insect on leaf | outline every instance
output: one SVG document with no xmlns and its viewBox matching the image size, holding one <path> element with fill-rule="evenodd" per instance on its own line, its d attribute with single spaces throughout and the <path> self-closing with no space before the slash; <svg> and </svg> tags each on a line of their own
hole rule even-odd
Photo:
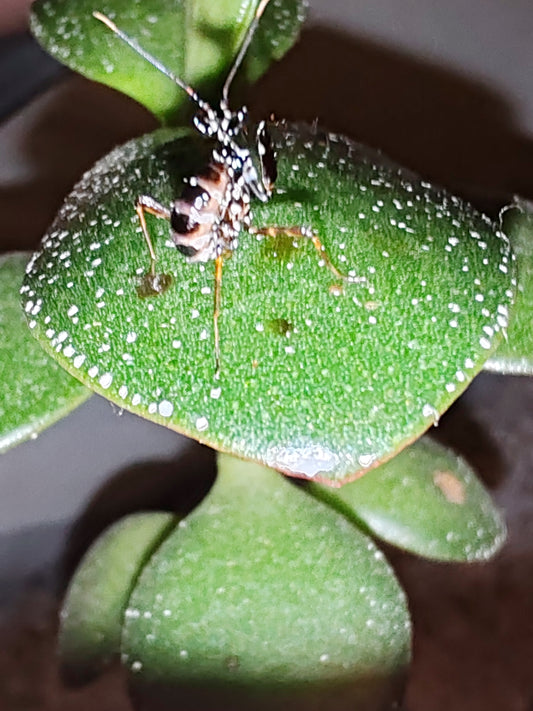
<svg viewBox="0 0 533 711">
<path fill-rule="evenodd" d="M 43 344 L 72 374 L 119 405 L 215 447 L 292 474 L 340 485 L 387 459 L 426 430 L 461 393 L 499 343 L 513 301 L 516 282 L 510 244 L 491 222 L 460 200 L 424 182 L 370 150 L 341 137 L 298 125 L 272 125 L 279 175 L 271 201 L 254 206 L 254 226 L 302 226 L 319 235 L 334 266 L 355 280 L 351 284 L 333 274 L 309 239 L 271 238 L 241 233 L 238 249 L 224 262 L 220 327 L 221 373 L 216 374 L 213 311 L 214 263 L 191 264 L 170 244 L 167 222 L 147 216 L 158 259 L 157 269 L 172 277 L 172 285 L 157 298 L 139 298 L 138 288 L 150 264 L 133 206 L 135 196 L 148 193 L 169 206 L 181 189 L 184 175 L 195 175 L 205 157 L 206 141 L 186 133 L 164 130 L 129 143 L 111 153 L 86 174 L 65 203 L 33 261 L 24 286 L 24 302 L 42 300 L 33 331 Z"/>
</svg>

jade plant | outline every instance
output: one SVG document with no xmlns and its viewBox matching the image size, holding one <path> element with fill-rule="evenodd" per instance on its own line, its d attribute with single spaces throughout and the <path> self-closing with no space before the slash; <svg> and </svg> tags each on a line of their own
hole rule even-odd
<svg viewBox="0 0 533 711">
<path fill-rule="evenodd" d="M 95 391 L 121 407 L 218 449 L 218 479 L 200 504 L 190 512 L 140 512 L 114 524 L 90 549 L 70 584 L 62 614 L 60 649 L 64 668 L 75 680 L 90 680 L 119 655 L 127 669 L 134 700 L 139 707 L 175 706 L 177 695 L 192 694 L 203 703 L 231 695 L 257 708 L 260 699 L 299 699 L 304 708 L 323 701 L 353 708 L 375 708 L 398 696 L 410 657 L 410 623 L 405 595 L 379 546 L 380 540 L 434 560 L 471 562 L 487 560 L 505 541 L 505 526 L 487 491 L 462 459 L 424 435 L 483 368 L 526 375 L 533 367 L 531 248 L 533 218 L 527 204 L 518 200 L 493 220 L 358 143 L 315 127 L 279 122 L 269 126 L 279 170 L 271 200 L 253 205 L 253 230 L 242 229 L 237 250 L 224 261 L 219 316 L 220 362 L 216 364 L 214 322 L 215 263 L 192 264 L 169 243 L 169 225 L 148 215 L 147 223 L 166 288 L 147 296 L 145 287 L 150 260 L 134 207 L 137 196 L 148 194 L 168 206 L 180 195 L 184 179 L 205 167 L 213 146 L 190 126 L 191 102 L 183 90 L 108 31 L 92 14 L 96 8 L 215 106 L 234 57 L 259 5 L 258 0 L 228 0 L 217 5 L 205 0 L 101 0 L 38 0 L 33 9 L 32 32 L 49 52 L 82 74 L 129 94 L 151 110 L 163 127 L 113 150 L 84 175 L 68 197 L 23 274 L 28 255 L 7 255 L 0 261 L 0 324 L 4 403 L 0 408 L 0 447 L 4 449 L 42 430 Z M 304 0 L 272 0 L 265 10 L 231 92 L 230 103 L 294 43 L 306 10 Z M 322 241 L 323 250 L 306 237 L 260 234 L 256 230 L 294 226 Z M 22 311 L 14 285 L 21 285 Z"/>
</svg>

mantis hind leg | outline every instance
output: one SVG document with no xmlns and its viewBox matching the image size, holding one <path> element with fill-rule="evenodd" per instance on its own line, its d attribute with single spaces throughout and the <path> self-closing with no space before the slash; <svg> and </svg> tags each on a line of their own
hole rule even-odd
<svg viewBox="0 0 533 711">
<path fill-rule="evenodd" d="M 261 228 L 250 228 L 250 233 L 262 235 L 273 238 L 280 237 L 286 237 L 294 239 L 307 239 L 311 241 L 317 252 L 321 260 L 333 275 L 337 278 L 345 282 L 352 283 L 366 283 L 366 278 L 344 274 L 334 265 L 329 256 L 325 247 L 316 233 L 309 228 L 298 226 L 284 227 L 276 226 Z"/>
<path fill-rule="evenodd" d="M 142 195 L 137 198 L 135 209 L 138 216 L 142 231 L 150 256 L 150 266 L 149 270 L 143 277 L 137 289 L 138 295 L 143 298 L 162 294 L 168 289 L 172 282 L 171 275 L 156 272 L 156 266 L 157 256 L 147 227 L 145 213 L 148 213 L 158 218 L 167 220 L 169 223 L 171 214 L 170 210 L 162 205 L 150 196 Z"/>
<path fill-rule="evenodd" d="M 219 377 L 221 364 L 220 353 L 220 342 L 219 325 L 218 323 L 220 314 L 221 302 L 223 256 L 224 255 L 219 254 L 216 258 L 215 263 L 215 275 L 214 298 L 213 325 L 215 356 L 215 378 Z"/>
</svg>

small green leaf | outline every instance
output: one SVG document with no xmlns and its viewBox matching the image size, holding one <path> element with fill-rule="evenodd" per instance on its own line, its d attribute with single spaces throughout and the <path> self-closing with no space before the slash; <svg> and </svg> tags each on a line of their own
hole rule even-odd
<svg viewBox="0 0 533 711">
<path fill-rule="evenodd" d="M 183 684 L 213 685 L 230 683 L 233 689 L 278 690 L 294 687 L 305 692 L 325 684 L 351 683 L 356 687 L 374 679 L 377 693 L 407 666 L 410 644 L 409 619 L 405 597 L 383 555 L 366 536 L 334 510 L 313 499 L 272 470 L 223 456 L 219 461 L 219 476 L 208 496 L 163 543 L 146 565 L 130 598 L 123 635 L 123 655 L 135 686 L 177 693 Z"/>
<path fill-rule="evenodd" d="M 127 0 L 38 0 L 32 7 L 31 27 L 36 38 L 52 56 L 81 74 L 126 93 L 144 105 L 164 123 L 175 123 L 183 111 L 189 112 L 190 101 L 185 92 L 131 49 L 92 15 L 95 10 L 111 17 L 119 28 L 131 36 L 168 69 L 198 91 L 206 99 L 219 100 L 221 86 L 260 0 L 227 0 L 216 2 L 209 0 L 144 0 L 138 3 Z M 242 75 L 250 82 L 265 71 L 273 59 L 279 59 L 295 42 L 305 15 L 306 3 L 302 0 L 274 0 L 266 10 L 244 63 Z"/>
<path fill-rule="evenodd" d="M 30 255 L 23 253 L 13 253 L 0 257 L 0 361 L 1 365 L 0 400 L 0 453 L 38 433 L 60 419 L 87 399 L 91 393 L 76 380 L 70 376 L 51 359 L 31 336 L 20 303 L 19 290 L 23 279 L 25 267 Z M 37 299 L 34 304 L 27 304 L 27 312 L 30 319 L 39 312 L 40 305 Z"/>
<path fill-rule="evenodd" d="M 177 521 L 172 514 L 151 512 L 131 515 L 117 523 L 105 532 L 88 551 L 70 584 L 61 614 L 61 625 L 59 637 L 59 651 L 64 672 L 70 681 L 88 681 L 98 674 L 119 654 L 124 614 L 129 596 L 140 571 L 156 547 Z"/>
<path fill-rule="evenodd" d="M 458 397 L 498 344 L 514 294 L 514 276 L 509 244 L 490 221 L 459 200 L 420 181 L 365 147 L 306 126 L 272 125 L 273 142 L 279 154 L 279 175 L 273 200 L 253 207 L 256 227 L 299 226 L 316 231 L 334 265 L 357 281 L 348 284 L 329 270 L 309 239 L 261 238 L 243 232 L 236 252 L 224 263 L 221 316 L 221 374 L 216 377 L 213 315 L 214 263 L 191 264 L 168 243 L 169 224 L 148 216 L 159 271 L 172 277 L 172 285 L 160 296 L 142 299 L 137 292 L 150 265 L 133 206 L 136 195 L 148 193 L 168 206 L 181 191 L 183 175 L 195 175 L 212 146 L 182 132 L 161 131 L 118 148 L 94 167 L 69 196 L 33 262 L 26 281 L 25 300 L 43 300 L 34 332 L 44 345 L 74 375 L 117 404 L 220 449 L 294 475 L 335 483 L 353 479 L 418 437 Z"/>
<path fill-rule="evenodd" d="M 484 366 L 486 370 L 519 375 L 533 375 L 533 203 L 517 198 L 503 213 L 503 229 L 508 236 L 516 256 L 518 267 L 518 288 L 516 301 L 506 338 Z"/>
<path fill-rule="evenodd" d="M 426 437 L 407 448 L 401 453 L 366 476 L 337 490 L 311 484 L 309 489 L 314 495 L 342 511 L 350 518 L 376 536 L 392 544 L 425 557 L 449 561 L 470 561 L 485 560 L 495 553 L 505 541 L 506 534 L 505 525 L 489 494 L 463 459 Z"/>
</svg>

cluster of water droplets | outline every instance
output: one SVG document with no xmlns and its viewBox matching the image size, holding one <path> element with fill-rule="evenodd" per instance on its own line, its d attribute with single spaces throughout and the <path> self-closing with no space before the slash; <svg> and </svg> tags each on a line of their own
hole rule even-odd
<svg viewBox="0 0 533 711">
<path fill-rule="evenodd" d="M 516 281 L 508 240 L 486 218 L 475 213 L 456 198 L 438 190 L 358 144 L 311 127 L 282 125 L 272 128 L 281 166 L 276 196 L 269 205 L 268 227 L 282 201 L 296 189 L 310 197 L 293 200 L 294 220 L 304 236 L 294 240 L 294 256 L 277 260 L 291 288 L 302 288 L 298 269 L 303 253 L 321 280 L 302 285 L 337 321 L 327 321 L 305 301 L 296 304 L 284 330 L 272 329 L 272 318 L 260 310 L 240 316 L 249 320 L 250 339 L 258 351 L 242 364 L 225 351 L 222 380 L 214 378 L 212 303 L 214 284 L 207 279 L 211 265 L 190 265 L 186 287 L 176 278 L 169 291 L 196 299 L 179 314 L 166 311 L 166 297 L 140 299 L 135 292 L 135 273 L 140 280 L 147 271 L 148 259 L 139 257 L 140 228 L 133 207 L 136 196 L 144 191 L 146 157 L 153 154 L 154 146 L 170 145 L 168 131 L 131 142 L 100 161 L 75 187 L 28 269 L 28 280 L 22 292 L 30 326 L 45 334 L 50 349 L 61 355 L 79 375 L 123 406 L 201 436 L 212 431 L 213 405 L 225 413 L 216 419 L 234 449 L 249 457 L 250 442 L 260 443 L 263 462 L 311 477 L 374 466 L 392 442 L 383 441 L 383 416 L 388 417 L 399 393 L 423 422 L 437 422 L 440 411 L 464 389 L 507 326 Z M 259 414 L 245 422 L 226 396 L 225 374 L 256 388 Z M 157 199 L 172 201 L 167 164 L 150 161 L 151 185 L 161 186 Z M 328 402 L 335 434 L 314 427 L 317 398 Z M 202 369 L 211 374 L 204 380 L 192 375 L 196 360 L 183 344 L 192 333 L 203 353 Z M 297 388 L 307 369 L 311 346 L 315 370 L 323 374 L 309 396 Z M 230 267 L 260 248 L 253 236 L 243 237 Z M 242 279 L 258 294 L 269 288 L 264 275 L 242 273 Z M 273 417 L 272 407 L 290 420 L 291 443 L 279 439 L 279 414 Z M 123 253 L 119 280 L 107 265 L 107 251 Z M 180 363 L 173 384 L 159 370 L 164 363 Z M 164 256 L 178 267 L 184 260 L 171 245 Z M 160 221 L 150 229 L 168 242 L 168 225 Z M 275 381 L 269 381 L 270 364 L 284 361 Z M 220 323 L 223 341 L 230 318 L 224 311 Z M 314 234 L 322 240 L 323 252 L 309 244 Z M 336 277 L 328 266 L 328 259 L 344 278 Z M 260 442 L 248 428 L 261 428 Z M 195 405 L 187 404 L 187 391 L 191 391 Z M 386 377 L 397 382 L 384 390 Z M 409 366 L 398 368 L 400 355 Z M 257 206 L 256 227 L 263 214 Z M 335 363 L 345 363 L 344 376 Z M 131 306 L 140 317 L 132 321 Z M 60 298 L 51 295 L 61 285 Z M 322 345 L 314 344 L 321 333 Z"/>
<path fill-rule="evenodd" d="M 363 299 L 360 293 L 353 295 L 353 302 L 368 310 L 368 324 L 377 326 L 385 305 L 375 296 L 383 269 L 396 273 L 398 299 L 404 304 L 410 301 L 411 311 L 427 314 L 428 325 L 439 337 L 443 345 L 440 363 L 448 379 L 441 385 L 448 394 L 459 393 L 481 367 L 483 351 L 490 352 L 506 329 L 517 285 L 513 255 L 507 238 L 487 216 L 476 213 L 458 198 L 438 189 L 391 163 L 378 153 L 333 134 L 321 135 L 316 129 L 298 126 L 283 132 L 283 145 L 291 148 L 290 169 L 295 175 L 305 173 L 312 152 L 315 166 L 309 176 L 318 180 L 325 177 L 321 171 L 334 162 L 340 174 L 351 173 L 357 176 L 354 193 L 345 200 L 353 204 L 357 219 L 339 227 L 338 264 L 347 267 L 349 275 L 359 274 L 367 280 L 368 287 Z M 363 260 L 366 242 L 374 232 L 378 243 L 380 236 L 386 235 L 384 248 L 380 250 L 380 267 L 372 263 L 350 269 L 350 259 L 343 254 L 344 238 L 352 246 L 359 241 Z M 408 276 L 409 266 L 398 260 L 398 254 L 410 244 L 416 245 L 416 251 L 427 254 L 426 271 L 420 271 L 413 253 L 413 272 Z M 443 314 L 443 296 L 435 287 L 440 279 L 457 270 L 466 278 L 451 286 L 447 306 L 450 315 Z M 466 356 L 454 361 L 452 330 L 469 334 L 473 350 Z M 434 400 L 421 404 L 423 417 L 437 421 L 439 408 L 437 390 Z M 427 347 L 415 337 L 407 342 L 407 347 L 415 350 Z M 494 277 L 495 268 L 508 279 L 504 290 Z M 395 324 L 398 331 L 409 326 L 409 318 L 407 314 Z M 324 213 L 328 205 L 317 201 L 314 207 Z M 362 456 L 370 465 L 374 458 L 370 454 Z M 361 180 L 361 168 L 364 164 L 369 168 Z M 302 142 L 304 151 L 297 152 Z M 421 353 L 422 370 L 425 356 Z M 433 353 L 435 363 L 440 356 Z M 468 243 L 477 245 L 473 251 Z M 419 271 L 418 279 L 411 278 Z"/>
</svg>

